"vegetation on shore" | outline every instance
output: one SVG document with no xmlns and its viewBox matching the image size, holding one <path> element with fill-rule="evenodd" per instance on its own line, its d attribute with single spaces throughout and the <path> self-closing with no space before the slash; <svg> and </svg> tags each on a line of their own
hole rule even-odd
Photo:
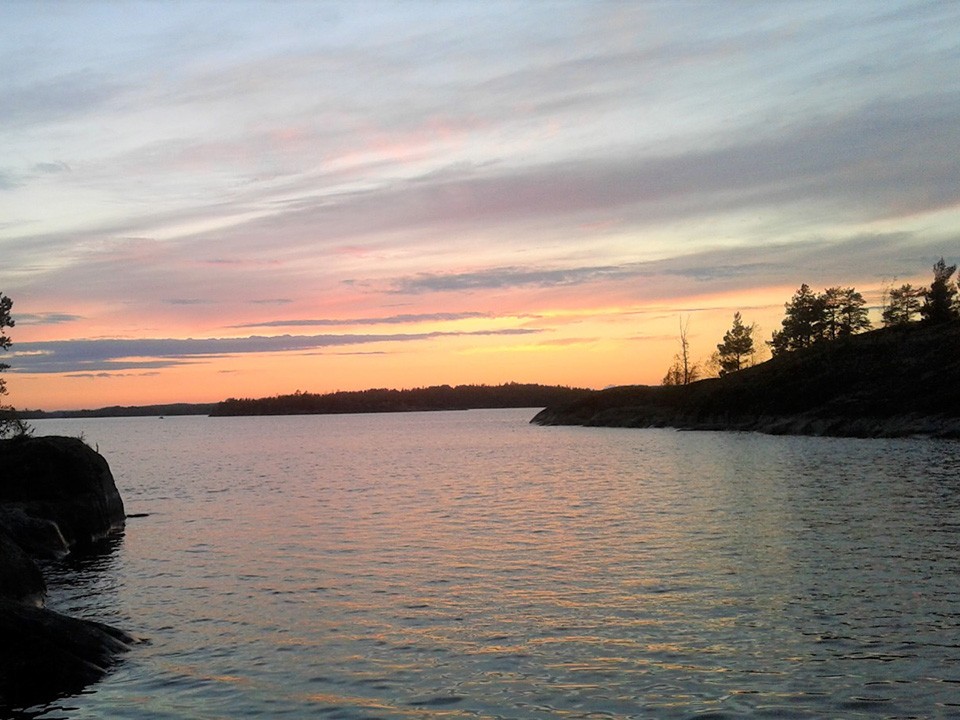
<svg viewBox="0 0 960 720">
<path fill-rule="evenodd" d="M 732 326 L 707 361 L 695 362 L 690 354 L 687 322 L 681 316 L 679 338 L 680 349 L 662 381 L 662 385 L 685 385 L 709 377 L 722 376 L 757 364 L 766 348 L 775 357 L 826 342 L 830 342 L 871 330 L 872 325 L 864 296 L 853 287 L 833 286 L 817 294 L 804 282 L 785 305 L 780 328 L 772 333 L 771 339 L 762 345 L 754 343 L 755 324 L 744 325 L 740 311 L 734 314 Z M 960 318 L 960 281 L 952 282 L 957 265 L 947 265 L 942 257 L 932 266 L 933 278 L 929 287 L 915 287 L 909 284 L 884 289 L 881 311 L 883 327 L 900 327 L 909 325 L 919 319 L 926 324 L 939 324 Z"/>
<path fill-rule="evenodd" d="M 24 410 L 18 411 L 18 415 L 25 420 L 48 419 L 63 419 L 119 417 L 162 416 L 197 415 L 209 415 L 215 406 L 215 403 L 171 403 L 142 406 L 111 406 L 93 409 L 48 411 L 36 410 Z"/>
<path fill-rule="evenodd" d="M 402 390 L 384 389 L 316 394 L 297 391 L 293 394 L 256 399 L 229 399 L 216 405 L 210 414 L 216 416 L 369 413 L 480 409 L 485 408 L 533 408 L 571 401 L 589 394 L 589 390 L 565 387 L 530 384 L 509 383 L 502 385 L 445 385 Z"/>
<path fill-rule="evenodd" d="M 30 429 L 15 410 L 10 406 L 0 403 L 0 438 L 15 435 L 22 435 L 29 434 Z M 13 303 L 11 299 L 0 292 L 0 348 L 4 351 L 8 350 L 12 344 L 11 339 L 5 333 L 6 329 L 14 327 L 15 323 L 11 315 L 11 311 Z M 0 397 L 7 394 L 5 378 L 0 377 Z M 0 373 L 10 368 L 8 364 L 0 362 Z"/>
</svg>

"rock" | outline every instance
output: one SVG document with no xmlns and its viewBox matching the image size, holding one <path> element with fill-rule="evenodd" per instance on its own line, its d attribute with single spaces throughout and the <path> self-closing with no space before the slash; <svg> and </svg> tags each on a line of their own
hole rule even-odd
<svg viewBox="0 0 960 720">
<path fill-rule="evenodd" d="M 22 548 L 6 533 L 0 530 L 0 600 L 8 600 L 35 605 L 42 605 L 46 590 L 46 584 L 38 567 Z"/>
<path fill-rule="evenodd" d="M 5 529 L 9 536 L 16 538 L 16 543 L 32 557 L 59 558 L 66 556 L 69 552 L 70 548 L 57 523 L 52 520 L 30 516 L 22 507 L 11 507 L 0 505 L 0 528 Z"/>
<path fill-rule="evenodd" d="M 27 517 L 55 523 L 68 547 L 89 545 L 124 527 L 125 516 L 124 507 L 107 462 L 102 456 L 77 438 L 52 436 L 48 437 L 24 437 L 0 441 L 0 505 L 10 510 L 18 510 Z M 62 547 L 56 547 L 56 539 L 51 536 L 47 554 L 62 554 Z"/>
<path fill-rule="evenodd" d="M 0 601 L 0 708 L 27 707 L 79 692 L 88 685 L 99 680 L 116 661 L 117 655 L 130 647 L 134 639 L 121 631 L 103 624 L 68 617 L 49 610 L 6 600 Z"/>
<path fill-rule="evenodd" d="M 128 634 L 100 623 L 70 618 L 42 607 L 46 588 L 41 572 L 31 557 L 61 557 L 71 551 L 88 547 L 124 527 L 125 515 L 123 504 L 106 460 L 79 439 L 62 437 L 21 437 L 0 441 L 0 710 L 14 710 L 78 692 L 101 677 L 133 640 Z"/>
</svg>

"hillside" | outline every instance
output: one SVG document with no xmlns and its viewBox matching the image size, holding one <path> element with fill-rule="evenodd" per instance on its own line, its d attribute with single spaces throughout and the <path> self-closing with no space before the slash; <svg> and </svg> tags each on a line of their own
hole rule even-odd
<svg viewBox="0 0 960 720">
<path fill-rule="evenodd" d="M 778 434 L 804 434 L 864 437 L 890 437 L 920 435 L 960 438 L 960 320 L 937 326 L 915 324 L 898 328 L 886 328 L 788 353 L 726 377 L 675 387 L 626 386 L 595 392 L 575 402 L 550 406 L 531 420 L 536 424 L 635 427 L 674 427 L 686 429 L 747 430 Z"/>
</svg>

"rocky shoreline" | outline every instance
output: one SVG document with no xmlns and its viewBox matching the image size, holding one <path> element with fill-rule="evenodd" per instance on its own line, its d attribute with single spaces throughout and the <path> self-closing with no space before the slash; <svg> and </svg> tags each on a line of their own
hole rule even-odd
<svg viewBox="0 0 960 720">
<path fill-rule="evenodd" d="M 544 426 L 559 425 L 577 425 L 589 427 L 666 428 L 682 430 L 752 432 L 774 435 L 794 435 L 828 437 L 877 438 L 921 437 L 947 439 L 960 439 L 960 418 L 922 416 L 909 414 L 885 417 L 820 417 L 812 415 L 742 417 L 721 416 L 688 416 L 641 408 L 621 407 L 599 412 L 587 418 L 574 418 L 555 408 L 548 408 L 537 414 L 530 422 Z"/>
<path fill-rule="evenodd" d="M 101 623 L 67 617 L 43 607 L 47 587 L 36 560 L 61 557 L 88 549 L 113 534 L 122 532 L 126 518 L 123 503 L 106 460 L 78 438 L 54 437 L 20 437 L 0 441 L 0 709 L 24 707 L 43 703 L 78 691 L 101 678 L 135 639 L 125 632 Z"/>
</svg>

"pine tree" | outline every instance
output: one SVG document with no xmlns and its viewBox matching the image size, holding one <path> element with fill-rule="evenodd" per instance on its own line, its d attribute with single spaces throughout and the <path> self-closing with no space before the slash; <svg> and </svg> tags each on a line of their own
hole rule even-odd
<svg viewBox="0 0 960 720">
<path fill-rule="evenodd" d="M 812 293 L 808 285 L 803 284 L 785 306 L 785 316 L 781 323 L 782 329 L 774 332 L 769 344 L 774 356 L 785 352 L 808 347 L 821 340 L 833 340 L 860 332 L 871 327 L 863 296 L 853 288 L 832 287 L 819 294 Z"/>
<path fill-rule="evenodd" d="M 863 296 L 853 288 L 832 287 L 825 290 L 820 299 L 822 310 L 821 330 L 820 335 L 823 339 L 835 339 L 855 334 L 871 327 Z"/>
<path fill-rule="evenodd" d="M 882 311 L 882 320 L 885 327 L 900 326 L 910 323 L 919 313 L 921 309 L 920 297 L 927 292 L 921 288 L 915 288 L 909 283 L 890 289 Z"/>
<path fill-rule="evenodd" d="M 754 352 L 754 345 L 752 336 L 754 325 L 747 326 L 743 324 L 740 311 L 734 314 L 732 327 L 723 335 L 723 342 L 717 345 L 719 365 L 720 365 L 719 376 L 723 376 L 740 370 L 748 364 Z"/>
<path fill-rule="evenodd" d="M 949 281 L 956 269 L 956 265 L 947 266 L 942 256 L 939 261 L 933 265 L 934 280 L 925 294 L 925 301 L 920 311 L 923 319 L 932 324 L 946 322 L 959 316 L 954 303 L 957 291 Z"/>
<path fill-rule="evenodd" d="M 804 282 L 785 306 L 785 315 L 781 323 L 781 330 L 775 331 L 769 344 L 774 356 L 781 353 L 810 346 L 821 337 L 823 321 L 823 305 L 821 297 L 812 292 Z"/>
</svg>

